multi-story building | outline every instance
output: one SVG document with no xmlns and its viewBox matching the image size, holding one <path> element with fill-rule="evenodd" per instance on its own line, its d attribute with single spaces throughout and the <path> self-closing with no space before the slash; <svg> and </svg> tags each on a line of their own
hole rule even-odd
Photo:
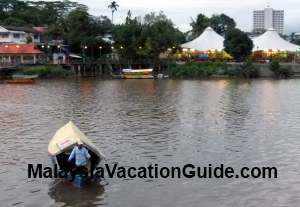
<svg viewBox="0 0 300 207">
<path fill-rule="evenodd" d="M 0 26 L 0 43 L 15 43 L 19 44 L 31 42 L 34 43 L 40 43 L 41 39 L 41 33 L 33 28 L 18 27 L 4 26 Z"/>
<path fill-rule="evenodd" d="M 284 32 L 284 10 L 275 10 L 272 8 L 270 8 L 269 6 L 263 10 L 255 10 L 253 13 L 253 29 L 254 33 L 261 33 L 266 30 L 271 28 L 275 29 L 278 33 L 283 34 Z"/>
</svg>

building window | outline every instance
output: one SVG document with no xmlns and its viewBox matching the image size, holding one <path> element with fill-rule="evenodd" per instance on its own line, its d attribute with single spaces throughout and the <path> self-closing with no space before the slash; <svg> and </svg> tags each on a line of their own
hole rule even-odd
<svg viewBox="0 0 300 207">
<path fill-rule="evenodd" d="M 9 34 L 8 33 L 5 33 L 1 34 L 1 37 L 4 38 L 8 38 L 9 36 Z"/>
<path fill-rule="evenodd" d="M 13 34 L 13 37 L 16 38 L 20 38 L 20 34 Z"/>
</svg>

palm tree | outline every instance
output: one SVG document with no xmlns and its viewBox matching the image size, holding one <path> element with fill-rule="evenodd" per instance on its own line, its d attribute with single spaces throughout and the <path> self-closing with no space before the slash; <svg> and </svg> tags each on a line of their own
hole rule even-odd
<svg viewBox="0 0 300 207">
<path fill-rule="evenodd" d="M 112 1 L 108 7 L 110 10 L 111 8 L 112 14 L 112 19 L 111 20 L 113 25 L 113 23 L 114 12 L 116 12 L 118 7 L 119 7 L 119 6 L 116 1 Z"/>
</svg>

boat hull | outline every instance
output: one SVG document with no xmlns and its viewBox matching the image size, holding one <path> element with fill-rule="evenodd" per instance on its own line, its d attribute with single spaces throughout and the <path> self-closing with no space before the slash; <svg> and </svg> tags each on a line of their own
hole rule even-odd
<svg viewBox="0 0 300 207">
<path fill-rule="evenodd" d="M 5 83 L 10 84 L 34 84 L 35 82 L 35 80 L 31 79 L 15 79 L 11 80 L 6 80 Z"/>
<path fill-rule="evenodd" d="M 123 79 L 152 79 L 155 77 L 151 75 L 129 75 L 125 74 L 124 76 L 123 74 Z"/>
</svg>

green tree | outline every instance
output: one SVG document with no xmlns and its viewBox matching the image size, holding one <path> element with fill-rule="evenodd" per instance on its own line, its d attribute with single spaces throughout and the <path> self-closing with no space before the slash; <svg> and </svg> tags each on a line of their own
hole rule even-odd
<svg viewBox="0 0 300 207">
<path fill-rule="evenodd" d="M 114 14 L 117 10 L 119 6 L 116 1 L 112 1 L 110 4 L 109 6 L 108 4 L 108 8 L 111 9 L 112 15 L 111 21 L 113 25 L 113 20 Z"/>
<path fill-rule="evenodd" d="M 236 27 L 236 24 L 234 20 L 230 17 L 224 14 L 216 15 L 214 15 L 210 18 L 209 18 L 202 14 L 198 14 L 196 21 L 192 20 L 192 23 L 190 24 L 192 28 L 192 39 L 193 39 L 197 37 L 204 31 L 206 27 L 210 26 L 211 27 L 218 33 L 223 36 L 226 32 L 227 31 Z"/>
<path fill-rule="evenodd" d="M 26 26 L 27 24 L 24 20 L 14 17 L 10 17 L 6 18 L 6 19 L 2 21 L 2 24 L 6 26 Z"/>
<path fill-rule="evenodd" d="M 117 48 L 123 47 L 123 50 L 120 50 L 120 53 L 124 56 L 128 58 L 133 58 L 137 57 L 137 51 L 142 41 L 141 39 L 142 25 L 138 18 L 132 18 L 131 13 L 129 10 L 124 24 L 116 25 L 114 28 L 113 32 L 114 36 L 115 44 Z"/>
<path fill-rule="evenodd" d="M 67 0 L 63 1 L 31 1 L 9 0 L 0 0 L 0 21 L 4 24 L 7 18 L 11 19 L 6 21 L 13 24 L 18 22 L 12 20 L 11 18 L 19 19 L 25 22 L 27 26 L 37 26 L 54 24 L 57 20 L 62 19 L 73 9 L 80 7 L 87 7 L 83 5 L 73 2 Z"/>
<path fill-rule="evenodd" d="M 231 55 L 238 61 L 243 61 L 251 54 L 253 47 L 253 43 L 251 39 L 249 38 L 247 34 L 238 29 L 232 29 L 228 31 L 227 31 L 225 35 L 224 45 L 225 49 L 225 51 Z"/>
<path fill-rule="evenodd" d="M 196 21 L 195 22 L 192 18 L 192 20 L 191 24 L 190 24 L 192 28 L 191 32 L 192 32 L 191 38 L 193 39 L 199 36 L 205 29 L 207 27 L 210 25 L 210 19 L 204 15 L 202 14 L 198 14 Z"/>
<path fill-rule="evenodd" d="M 80 52 L 83 48 L 85 46 L 89 46 L 94 43 L 92 42 L 96 40 L 96 32 L 95 34 L 96 29 L 93 23 L 92 22 L 93 20 L 85 8 L 76 8 L 70 12 L 66 18 L 66 26 L 65 37 L 73 50 L 77 52 Z"/>
<path fill-rule="evenodd" d="M 117 25 L 114 30 L 114 39 L 116 43 L 117 47 L 123 46 L 121 53 L 123 56 L 133 58 L 139 57 L 156 58 L 158 57 L 160 53 L 165 51 L 169 48 L 179 45 L 184 39 L 183 34 L 176 28 L 174 26 L 173 22 L 166 17 L 162 12 L 157 15 L 154 13 L 146 14 L 143 20 L 143 24 L 138 18 L 131 18 L 131 13 L 129 10 L 126 20 L 124 24 Z"/>
<path fill-rule="evenodd" d="M 235 23 L 234 19 L 233 19 L 228 16 L 224 14 L 220 14 L 222 15 L 213 15 L 210 19 L 210 25 L 218 34 L 223 35 L 229 30 L 230 30 L 236 27 L 236 23 Z"/>
<path fill-rule="evenodd" d="M 152 13 L 145 15 L 144 20 L 143 28 L 141 36 L 144 44 L 142 44 L 143 48 L 142 52 L 145 54 L 142 55 L 148 56 L 154 58 L 158 57 L 161 52 L 167 51 L 167 49 L 178 45 L 183 42 L 184 38 L 182 33 L 177 29 L 171 20 L 167 18 L 163 11 L 158 14 Z"/>
</svg>

